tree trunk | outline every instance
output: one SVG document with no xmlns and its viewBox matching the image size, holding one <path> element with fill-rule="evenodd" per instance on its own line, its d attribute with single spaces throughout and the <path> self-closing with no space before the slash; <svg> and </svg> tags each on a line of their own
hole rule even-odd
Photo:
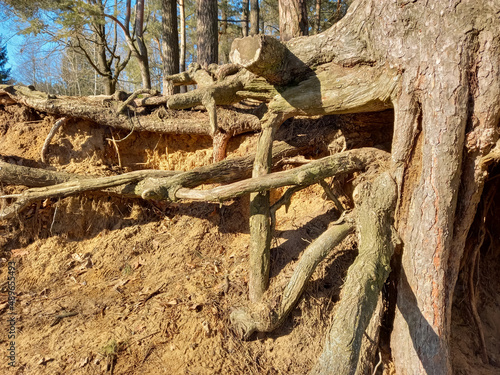
<svg viewBox="0 0 500 375">
<path fill-rule="evenodd" d="M 291 40 L 283 47 L 265 38 L 237 41 L 233 60 L 276 85 L 281 85 L 280 94 L 268 104 L 271 112 L 293 114 L 331 113 L 341 108 L 328 105 L 330 98 L 347 112 L 362 111 L 360 103 L 347 107 L 339 93 L 349 87 L 357 88 L 355 96 L 369 92 L 356 86 L 361 82 L 373 82 L 378 89 L 395 79 L 396 85 L 386 91 L 395 112 L 392 152 L 393 175 L 398 185 L 399 196 L 395 224 L 404 244 L 398 288 L 396 314 L 391 344 L 397 374 L 452 374 L 449 348 L 452 300 L 466 237 L 475 214 L 488 171 L 482 161 L 497 141 L 500 115 L 500 36 L 499 3 L 468 0 L 459 2 L 377 1 L 361 0 L 353 2 L 346 16 L 328 30 L 316 36 Z M 391 66 L 399 69 L 396 74 L 378 78 L 366 76 L 368 64 L 378 72 Z M 344 84 L 325 83 L 328 78 L 336 79 L 358 78 Z M 258 53 L 252 54 L 252 43 L 260 46 Z M 329 95 L 323 91 L 325 87 L 335 88 Z M 286 87 L 291 81 L 300 82 L 298 86 Z M 376 104 L 382 101 L 366 99 L 365 103 Z M 283 40 L 293 35 L 285 34 Z"/>
<path fill-rule="evenodd" d="M 229 9 L 228 0 L 222 0 L 219 7 L 221 12 L 221 18 L 219 36 L 219 56 L 221 64 L 229 64 L 230 42 L 230 37 L 227 32 L 228 28 L 228 11 Z"/>
<path fill-rule="evenodd" d="M 107 63 L 106 52 L 105 46 L 101 42 L 98 46 L 97 56 L 98 60 L 98 64 L 101 70 L 104 74 L 102 77 L 102 81 L 105 95 L 112 95 L 116 88 L 112 78 L 112 74 L 110 69 Z"/>
<path fill-rule="evenodd" d="M 307 5 L 305 0 L 279 0 L 279 19 L 280 37 L 282 41 L 287 41 L 295 37 L 306 35 L 308 36 Z"/>
<path fill-rule="evenodd" d="M 95 31 L 95 35 L 97 47 L 97 64 L 99 72 L 102 77 L 102 82 L 104 90 L 104 94 L 108 95 L 112 95 L 116 88 L 116 84 L 113 79 L 113 75 L 111 69 L 110 62 L 107 57 L 106 52 L 107 38 L 106 31 L 106 27 L 104 21 L 104 16 L 100 17 L 95 16 L 95 22 L 91 23 Z M 104 15 L 104 6 L 100 3 L 98 3 L 99 9 Z M 90 56 L 86 55 L 87 59 Z"/>
<path fill-rule="evenodd" d="M 315 0 L 315 13 L 314 20 L 313 34 L 315 34 L 319 33 L 320 29 L 321 13 L 321 0 Z"/>
<path fill-rule="evenodd" d="M 250 35 L 254 35 L 259 34 L 259 0 L 250 0 Z"/>
<path fill-rule="evenodd" d="M 138 0 L 136 6 L 136 21 L 135 25 L 137 46 L 136 57 L 138 61 L 140 67 L 142 83 L 142 89 L 151 89 L 151 82 L 149 66 L 148 52 L 143 37 L 144 13 L 144 5 L 145 0 Z"/>
<path fill-rule="evenodd" d="M 197 31 L 198 43 L 197 50 L 198 62 L 201 66 L 206 68 L 209 65 L 213 63 L 218 63 L 218 13 L 217 0 L 197 0 Z"/>
<path fill-rule="evenodd" d="M 249 28 L 249 0 L 242 0 L 242 37 L 244 37 L 248 36 Z"/>
<path fill-rule="evenodd" d="M 180 59 L 179 68 L 180 72 L 186 71 L 186 34 L 185 11 L 185 5 L 184 0 L 179 0 L 179 7 L 180 29 Z M 187 86 L 180 86 L 180 92 L 184 94 L 187 90 Z"/>
<path fill-rule="evenodd" d="M 162 0 L 162 26 L 163 36 L 162 40 L 163 68 L 163 95 L 171 95 L 178 92 L 171 81 L 167 80 L 165 77 L 179 72 L 179 46 L 177 20 L 177 4 L 176 0 Z"/>
</svg>

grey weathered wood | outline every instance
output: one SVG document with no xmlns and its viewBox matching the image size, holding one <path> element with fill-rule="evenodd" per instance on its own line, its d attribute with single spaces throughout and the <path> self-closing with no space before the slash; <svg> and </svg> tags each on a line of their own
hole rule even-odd
<svg viewBox="0 0 500 375">
<path fill-rule="evenodd" d="M 184 199 L 208 201 L 221 201 L 244 195 L 252 192 L 261 191 L 265 191 L 275 188 L 294 185 L 311 185 L 325 178 L 341 174 L 350 173 L 362 170 L 373 162 L 378 161 L 383 163 L 387 160 L 388 156 L 387 152 L 372 148 L 362 148 L 344 152 L 313 161 L 300 167 L 289 170 L 263 175 L 258 178 L 254 178 L 205 190 L 181 188 L 175 191 L 175 197 L 179 199 Z M 163 197 L 169 197 L 163 191 Z"/>
</svg>

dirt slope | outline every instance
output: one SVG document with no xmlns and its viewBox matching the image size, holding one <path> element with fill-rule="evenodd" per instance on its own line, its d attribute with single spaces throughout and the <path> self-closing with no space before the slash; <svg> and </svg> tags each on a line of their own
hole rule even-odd
<svg viewBox="0 0 500 375">
<path fill-rule="evenodd" d="M 237 340 L 227 320 L 232 309 L 247 304 L 248 218 L 248 197 L 221 204 L 195 202 L 167 203 L 119 199 L 96 194 L 42 202 L 10 222 L 0 222 L 0 284 L 0 324 L 2 347 L 7 352 L 8 311 L 6 287 L 8 260 L 16 263 L 16 368 L 9 367 L 6 360 L 0 361 L 0 373 L 38 374 L 167 374 L 306 374 L 317 358 L 347 268 L 357 253 L 352 237 L 319 267 L 299 304 L 283 327 L 271 334 L 259 334 L 247 343 Z M 54 120 L 21 107 L 10 106 L 0 110 L 0 157 L 9 162 L 35 167 L 53 168 L 70 172 L 104 175 L 119 172 L 117 153 L 108 138 L 121 138 L 127 134 L 114 133 L 89 123 L 71 123 L 56 135 L 49 149 L 48 164 L 41 163 L 39 154 L 44 140 Z M 297 193 L 287 211 L 279 210 L 272 252 L 272 275 L 270 297 L 279 294 L 302 250 L 337 217 L 333 204 L 326 200 L 317 185 Z M 211 162 L 211 139 L 207 137 L 173 136 L 134 133 L 119 145 L 121 163 L 125 170 L 144 168 L 187 170 Z M 475 352 L 477 345 L 474 328 L 466 312 L 457 311 L 456 340 L 453 347 L 458 374 L 493 374 L 491 366 L 483 366 Z M 500 283 L 496 278 L 482 309 L 492 355 L 499 362 L 500 334 L 499 308 Z M 237 137 L 231 141 L 229 157 L 253 152 L 256 135 Z M 22 187 L 3 187 L 4 194 L 19 191 Z"/>
</svg>

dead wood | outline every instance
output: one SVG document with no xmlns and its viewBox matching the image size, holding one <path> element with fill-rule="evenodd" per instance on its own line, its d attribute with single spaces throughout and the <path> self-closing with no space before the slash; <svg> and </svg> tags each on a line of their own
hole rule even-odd
<svg viewBox="0 0 500 375">
<path fill-rule="evenodd" d="M 91 121 L 103 126 L 108 126 L 118 129 L 141 131 L 148 131 L 169 134 L 195 134 L 210 135 L 210 125 L 208 117 L 202 118 L 193 118 L 192 114 L 179 111 L 162 110 L 149 113 L 133 115 L 133 111 L 130 115 L 117 113 L 116 108 L 122 105 L 122 101 L 116 101 L 107 97 L 98 100 L 94 97 L 79 97 L 49 96 L 45 93 L 31 90 L 24 86 L 14 86 L 0 85 L 0 96 L 41 112 L 57 116 L 67 116 Z M 258 118 L 250 113 L 244 113 L 233 111 L 229 109 L 222 109 L 223 115 L 218 119 L 219 127 L 226 132 L 235 135 L 260 130 L 260 123 Z M 229 117 L 230 121 L 224 119 Z"/>
<path fill-rule="evenodd" d="M 170 184 L 170 190 L 165 184 L 158 190 L 146 190 L 142 193 L 144 198 L 164 199 L 183 199 L 218 202 L 230 199 L 254 192 L 261 192 L 285 186 L 298 185 L 309 185 L 314 184 L 323 179 L 331 176 L 351 173 L 364 170 L 370 164 L 387 162 L 389 154 L 383 151 L 372 148 L 363 148 L 344 152 L 316 160 L 308 164 L 289 170 L 272 173 L 233 183 L 205 190 L 182 188 L 175 184 Z"/>
</svg>

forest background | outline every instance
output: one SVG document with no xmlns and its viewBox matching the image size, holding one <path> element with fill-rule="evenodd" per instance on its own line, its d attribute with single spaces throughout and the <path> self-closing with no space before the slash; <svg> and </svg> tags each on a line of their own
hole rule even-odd
<svg viewBox="0 0 500 375">
<path fill-rule="evenodd" d="M 229 62 L 229 54 L 232 41 L 236 38 L 259 33 L 273 36 L 286 40 L 298 35 L 312 35 L 325 30 L 344 16 L 351 1 L 301 0 L 178 0 L 79 0 L 75 1 L 63 0 L 22 1 L 0 0 L 0 46 L 2 50 L 0 57 L 1 83 L 18 83 L 35 86 L 39 90 L 52 94 L 85 96 L 90 95 L 109 94 L 117 90 L 132 92 L 140 88 L 152 88 L 165 93 L 171 89 L 162 77 L 186 70 L 191 63 L 198 62 L 202 65 L 212 63 L 224 64 Z"/>
</svg>

